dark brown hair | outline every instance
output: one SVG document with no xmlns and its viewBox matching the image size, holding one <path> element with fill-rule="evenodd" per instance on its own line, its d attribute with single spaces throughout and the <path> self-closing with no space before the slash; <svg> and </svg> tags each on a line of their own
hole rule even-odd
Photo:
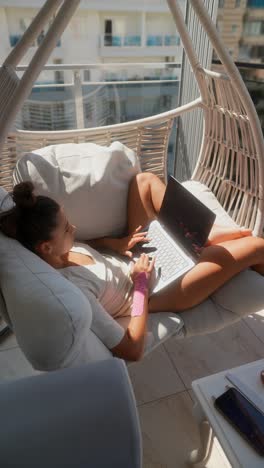
<svg viewBox="0 0 264 468">
<path fill-rule="evenodd" d="M 15 186 L 11 196 L 14 202 L 14 207 L 7 211 L 0 213 L 0 229 L 4 234 L 17 240 L 25 247 L 34 252 L 38 242 L 51 240 L 53 231 L 57 225 L 57 217 L 60 207 L 58 203 L 49 197 L 43 196 L 36 196 L 34 193 L 34 185 L 29 182 L 23 182 Z"/>
</svg>

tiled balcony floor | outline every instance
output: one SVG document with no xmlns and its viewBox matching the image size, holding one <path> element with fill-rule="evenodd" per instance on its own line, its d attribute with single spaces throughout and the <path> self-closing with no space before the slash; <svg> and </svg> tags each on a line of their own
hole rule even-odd
<svg viewBox="0 0 264 468">
<path fill-rule="evenodd" d="M 214 334 L 182 340 L 171 339 L 165 345 L 161 346 L 141 362 L 130 366 L 129 370 L 137 401 L 143 436 L 144 458 L 144 468 L 180 468 L 187 467 L 188 454 L 198 446 L 198 430 L 192 415 L 193 397 L 191 389 L 191 380 L 259 359 L 264 357 L 264 314 L 259 314 L 248 318 L 233 326 Z M 19 349 L 14 336 L 10 336 L 0 344 L 0 379 L 17 378 L 35 373 Z M 214 445 L 212 456 L 207 466 L 221 468 L 229 466 L 223 454 L 217 440 Z"/>
</svg>

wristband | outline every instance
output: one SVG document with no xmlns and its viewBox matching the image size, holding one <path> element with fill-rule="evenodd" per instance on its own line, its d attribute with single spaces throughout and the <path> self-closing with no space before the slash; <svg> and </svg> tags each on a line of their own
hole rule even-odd
<svg viewBox="0 0 264 468">
<path fill-rule="evenodd" d="M 144 302 L 147 289 L 148 285 L 148 280 L 147 276 L 145 272 L 142 272 L 137 275 L 134 282 L 134 288 L 133 301 L 131 313 L 131 317 L 137 316 L 141 316 L 143 314 L 144 310 Z"/>
</svg>

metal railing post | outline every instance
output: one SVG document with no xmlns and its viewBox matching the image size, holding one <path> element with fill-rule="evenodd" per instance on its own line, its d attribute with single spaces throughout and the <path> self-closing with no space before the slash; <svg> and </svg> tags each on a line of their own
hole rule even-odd
<svg viewBox="0 0 264 468">
<path fill-rule="evenodd" d="M 74 74 L 74 96 L 75 100 L 76 120 L 76 124 L 78 129 L 82 129 L 85 128 L 84 115 L 83 97 L 82 92 L 82 83 L 81 74 L 79 70 L 75 70 L 73 76 Z"/>
</svg>

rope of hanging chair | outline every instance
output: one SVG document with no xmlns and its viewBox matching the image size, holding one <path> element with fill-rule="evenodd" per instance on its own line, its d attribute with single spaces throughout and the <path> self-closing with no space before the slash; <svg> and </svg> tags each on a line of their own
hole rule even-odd
<svg viewBox="0 0 264 468">
<path fill-rule="evenodd" d="M 28 50 L 35 41 L 47 23 L 52 17 L 56 12 L 63 0 L 47 0 L 43 7 L 40 10 L 30 25 L 25 32 L 20 40 L 10 53 L 6 59 L 4 63 L 9 66 L 16 67 L 24 56 Z"/>
<path fill-rule="evenodd" d="M 15 70 L 12 70 L 27 51 L 33 41 L 37 36 L 43 27 L 44 23 L 51 17 L 62 2 L 59 0 L 48 0 L 39 13 L 29 29 L 25 34 L 6 60 L 2 69 L 3 77 L 8 84 L 8 93 L 6 93 L 4 112 L 2 112 L 0 122 L 0 152 L 2 150 L 7 134 L 15 120 L 16 116 L 22 107 L 24 102 L 29 95 L 35 82 L 65 29 L 79 4 L 81 0 L 64 0 L 64 1 L 46 35 L 32 59 L 27 69 L 24 73 L 21 79 L 16 81 L 14 77 Z"/>
</svg>

